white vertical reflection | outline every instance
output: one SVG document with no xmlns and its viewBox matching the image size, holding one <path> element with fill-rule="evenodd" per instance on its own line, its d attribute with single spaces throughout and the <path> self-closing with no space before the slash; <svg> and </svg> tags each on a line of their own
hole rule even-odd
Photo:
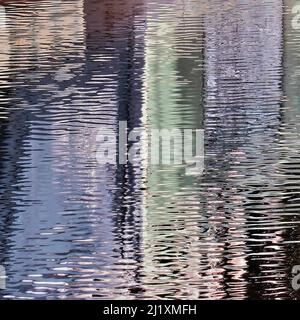
<svg viewBox="0 0 300 320">
<path fill-rule="evenodd" d="M 280 126 L 280 112 L 282 93 L 281 85 L 282 41 L 282 0 L 254 2 L 237 0 L 231 10 L 222 12 L 223 1 L 217 0 L 210 2 L 216 9 L 213 15 L 206 15 L 205 21 L 206 39 L 205 47 L 206 101 L 206 121 L 207 133 L 212 137 L 208 152 L 212 155 L 211 166 L 225 168 L 216 172 L 216 177 L 225 181 L 227 188 L 211 188 L 212 204 L 217 192 L 219 204 L 224 206 L 223 217 L 227 230 L 226 242 L 221 245 L 227 260 L 226 284 L 228 296 L 234 298 L 245 298 L 248 294 L 248 287 L 255 287 L 254 291 L 260 289 L 263 296 L 269 293 L 264 291 L 266 286 L 273 281 L 273 289 L 280 291 L 283 286 L 282 262 L 284 255 L 282 248 L 282 230 L 267 232 L 263 241 L 268 243 L 265 248 L 261 244 L 265 227 L 262 216 L 276 224 L 280 225 L 282 218 L 278 213 L 282 206 L 279 198 L 270 196 L 270 192 L 279 193 L 281 181 L 277 172 L 280 157 L 277 138 Z M 252 268 L 258 268 L 255 274 L 251 275 Z M 273 268 L 271 276 L 268 264 Z M 213 210 L 209 212 L 213 215 Z"/>
</svg>

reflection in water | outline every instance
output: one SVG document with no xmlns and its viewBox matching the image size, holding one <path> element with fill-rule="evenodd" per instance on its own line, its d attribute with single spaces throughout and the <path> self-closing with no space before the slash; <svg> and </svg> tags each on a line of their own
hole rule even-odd
<svg viewBox="0 0 300 320">
<path fill-rule="evenodd" d="M 224 1 L 130 0 L 124 2 L 91 0 L 17 1 L 9 0 L 0 5 L 0 133 L 0 262 L 7 270 L 7 289 L 0 292 L 2 298 L 196 298 L 297 298 L 290 285 L 292 265 L 299 264 L 299 244 L 298 213 L 299 201 L 298 110 L 299 91 L 298 72 L 298 32 L 291 29 L 291 9 L 294 2 L 274 0 L 256 2 L 239 0 L 224 5 Z M 182 165 L 151 165 L 147 159 L 147 134 L 153 128 L 205 128 L 205 173 L 201 176 L 187 176 Z M 127 120 L 129 130 L 138 126 L 143 127 L 141 165 L 101 165 L 96 162 L 96 136 L 99 130 L 110 129 L 117 133 L 119 120 Z"/>
<path fill-rule="evenodd" d="M 198 244 L 194 248 L 202 228 L 198 225 L 201 206 L 198 199 L 199 195 L 197 179 L 185 174 L 185 167 L 180 165 L 169 165 L 153 166 L 149 165 L 144 203 L 143 250 L 143 263 L 142 282 L 146 297 L 154 297 L 169 298 L 173 296 L 180 297 L 198 297 L 200 280 L 199 257 L 197 250 Z M 145 83 L 147 89 L 145 99 L 146 128 L 151 129 L 176 128 L 188 128 L 195 129 L 203 127 L 203 107 L 202 103 L 203 77 L 203 68 L 201 64 L 203 60 L 203 20 L 199 13 L 186 15 L 188 8 L 176 3 L 161 4 L 157 0 L 152 11 L 148 12 L 148 21 L 145 39 L 146 47 Z M 191 286 L 190 278 L 195 285 Z M 170 9 L 162 15 L 166 8 Z"/>
<path fill-rule="evenodd" d="M 229 297 L 244 298 L 250 293 L 251 297 L 267 297 L 271 294 L 279 297 L 283 292 L 282 279 L 287 278 L 281 265 L 284 254 L 281 247 L 283 227 L 282 218 L 277 212 L 281 210 L 280 192 L 279 187 L 281 182 L 277 174 L 277 165 L 279 160 L 278 139 L 280 119 L 281 77 L 282 42 L 281 17 L 281 1 L 263 2 L 259 4 L 236 2 L 236 7 L 228 13 L 215 17 L 206 17 L 206 36 L 206 129 L 208 144 L 207 158 L 212 172 L 206 176 L 208 194 L 207 203 L 211 208 L 207 214 L 211 217 L 217 210 L 219 223 L 214 225 L 214 229 L 223 231 L 216 234 L 219 256 L 219 265 L 223 267 L 218 273 L 227 287 L 226 293 Z M 269 294 L 267 287 L 271 282 L 276 283 Z"/>
</svg>

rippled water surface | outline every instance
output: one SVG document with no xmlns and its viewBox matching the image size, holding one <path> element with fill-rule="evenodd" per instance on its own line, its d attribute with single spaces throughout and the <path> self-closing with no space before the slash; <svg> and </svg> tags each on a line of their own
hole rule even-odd
<svg viewBox="0 0 300 320">
<path fill-rule="evenodd" d="M 254 299 L 297 298 L 297 292 L 291 285 L 293 265 L 300 265 L 300 139 L 300 46 L 300 30 L 293 28 L 293 7 L 297 1 L 195 0 L 76 0 L 2 1 L 0 7 L 0 264 L 7 270 L 6 290 L 0 290 L 1 298 L 52 299 L 102 299 L 113 298 L 136 299 Z M 146 156 L 141 165 L 107 165 L 97 162 L 97 134 L 105 127 L 117 133 L 120 120 L 126 120 L 129 128 L 142 127 L 145 134 L 152 128 L 205 128 L 205 169 L 202 175 L 188 176 L 180 165 L 150 165 Z"/>
</svg>

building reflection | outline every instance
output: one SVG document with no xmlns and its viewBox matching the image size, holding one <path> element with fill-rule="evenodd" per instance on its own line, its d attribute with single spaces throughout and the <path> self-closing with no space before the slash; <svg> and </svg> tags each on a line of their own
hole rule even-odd
<svg viewBox="0 0 300 320">
<path fill-rule="evenodd" d="M 121 201 L 120 207 L 126 207 L 127 195 L 132 193 L 134 180 L 126 182 L 128 174 L 114 167 L 102 166 L 97 163 L 95 155 L 97 147 L 96 134 L 105 125 L 117 132 L 118 122 L 124 116 L 138 120 L 139 100 L 139 81 L 135 82 L 133 75 L 142 70 L 143 26 L 141 1 L 129 1 L 125 4 L 108 1 L 77 0 L 73 1 L 45 1 L 16 3 L 11 0 L 5 10 L 8 27 L 0 41 L 10 44 L 10 55 L 1 59 L 7 68 L 13 95 L 6 100 L 15 106 L 9 113 L 5 130 L 10 130 L 7 135 L 2 137 L 3 167 L 9 165 L 13 168 L 7 172 L 3 200 L 4 207 L 1 214 L 6 240 L 15 245 L 0 257 L 8 268 L 9 280 L 6 296 L 29 297 L 50 294 L 54 297 L 66 298 L 71 296 L 82 297 L 122 296 L 129 293 L 131 285 L 134 289 L 138 251 L 138 230 L 131 231 L 134 221 L 123 212 L 117 212 L 116 200 Z M 11 223 L 11 230 L 18 228 L 19 232 L 9 232 L 7 221 Z M 126 94 L 131 90 L 132 101 L 126 101 Z M 123 198 L 116 198 L 121 191 L 125 189 Z M 129 110 L 134 102 L 136 110 Z M 14 174 L 13 170 L 17 170 L 19 174 Z M 22 8 L 22 15 L 17 14 Z"/>
<path fill-rule="evenodd" d="M 281 194 L 282 177 L 278 172 L 280 157 L 278 137 L 281 125 L 282 77 L 281 66 L 283 50 L 282 45 L 282 1 L 273 1 L 266 4 L 237 2 L 226 10 L 222 10 L 223 2 L 215 0 L 209 11 L 202 15 L 191 9 L 195 19 L 185 16 L 178 2 L 172 3 L 172 8 L 164 11 L 164 4 L 148 16 L 146 39 L 145 89 L 147 88 L 144 108 L 146 116 L 145 125 L 149 128 L 169 128 L 187 124 L 197 128 L 201 122 L 201 115 L 203 108 L 201 96 L 204 95 L 204 121 L 206 146 L 205 151 L 206 164 L 205 175 L 198 179 L 185 177 L 182 168 L 157 168 L 148 164 L 143 232 L 143 263 L 142 282 L 147 295 L 159 297 L 245 298 L 249 296 L 271 297 L 275 294 L 278 298 L 288 296 L 288 269 L 285 264 L 283 204 Z M 192 71 L 182 75 L 179 62 L 182 55 L 186 59 L 184 65 L 188 67 L 190 61 Z M 185 26 L 196 53 L 204 55 L 193 56 L 186 41 Z M 195 101 L 188 101 L 189 89 L 191 94 Z M 177 21 L 175 12 L 185 19 Z M 179 51 L 177 46 L 184 43 L 183 47 Z M 278 226 L 270 230 L 269 225 Z M 187 115 L 192 117 L 185 122 Z M 191 82 L 195 87 L 189 88 Z M 200 65 L 204 58 L 204 66 Z M 203 85 L 200 79 L 205 79 Z"/>
<path fill-rule="evenodd" d="M 16 1 L 0 1 L 0 44 L 3 49 L 0 54 L 0 156 L 0 198 L 0 264 L 7 266 L 9 279 L 5 297 L 98 298 L 272 298 L 290 297 L 289 275 L 292 264 L 298 264 L 298 249 L 293 241 L 299 237 L 297 224 L 298 196 L 298 116 L 298 33 L 290 27 L 292 1 L 286 1 L 283 22 L 282 1 L 254 2 L 236 0 L 228 4 L 223 1 L 129 0 Z M 152 129 L 172 129 L 205 129 L 205 173 L 200 176 L 187 176 L 183 165 L 152 165 L 148 158 L 147 134 Z M 128 130 L 142 126 L 142 161 L 136 165 L 102 165 L 96 162 L 97 133 L 105 128 L 117 134 L 120 119 L 127 121 Z"/>
<path fill-rule="evenodd" d="M 141 273 L 141 283 L 146 297 L 157 297 L 161 298 L 178 297 L 198 297 L 198 289 L 196 284 L 200 283 L 200 270 L 198 250 L 199 226 L 196 216 L 201 209 L 197 179 L 186 175 L 184 165 L 152 165 L 149 161 L 143 163 L 146 174 L 143 207 L 143 235 L 142 239 L 143 265 Z M 203 20 L 199 13 L 191 14 L 191 9 L 176 1 L 164 1 L 163 3 L 156 1 L 147 12 L 147 29 L 145 37 L 145 60 L 144 89 L 145 95 L 143 107 L 143 125 L 150 133 L 150 129 L 201 129 L 203 125 L 203 107 L 202 103 L 203 71 L 201 64 L 203 57 Z M 191 277 L 195 286 L 190 283 Z M 190 214 L 186 213 L 187 207 Z M 148 152 L 146 145 L 144 150 Z"/>
<path fill-rule="evenodd" d="M 279 132 L 281 116 L 281 91 L 282 31 L 282 1 L 275 1 L 259 3 L 236 1 L 234 7 L 227 12 L 207 16 L 205 26 L 206 33 L 205 58 L 206 82 L 206 95 L 205 99 L 208 165 L 211 170 L 207 177 L 209 181 L 218 181 L 218 186 L 210 186 L 207 193 L 211 195 L 207 200 L 209 206 L 215 203 L 209 212 L 214 215 L 219 212 L 218 218 L 223 229 L 221 233 L 216 231 L 216 242 L 220 244 L 220 264 L 228 267 L 223 270 L 222 276 L 227 288 L 226 293 L 227 297 L 244 298 L 250 293 L 254 297 L 256 293 L 261 297 L 268 297 L 269 284 L 273 283 L 272 292 L 280 291 L 283 285 L 283 267 L 284 253 L 282 248 L 283 232 L 280 227 L 282 218 L 277 212 L 283 209 L 279 197 L 281 180 L 276 174 L 276 167 L 280 157 L 277 138 Z M 267 222 L 279 226 L 278 230 L 266 232 Z M 215 8 L 221 8 L 222 2 L 215 1 Z"/>
<path fill-rule="evenodd" d="M 143 96 L 142 91 L 142 78 L 144 63 L 144 37 L 146 25 L 144 13 L 144 0 L 133 0 L 122 3 L 118 1 L 101 1 L 85 0 L 85 12 L 87 36 L 87 57 L 92 70 L 99 72 L 105 56 L 110 57 L 110 62 L 105 63 L 108 73 L 112 72 L 111 67 L 115 67 L 114 72 L 117 76 L 113 96 L 109 100 L 114 101 L 116 113 L 112 123 L 114 131 L 118 134 L 120 121 L 126 121 L 129 131 L 141 125 L 141 108 Z M 140 292 L 138 281 L 141 255 L 140 250 L 141 210 L 138 204 L 141 198 L 142 173 L 140 167 L 127 164 L 114 166 L 114 172 L 111 178 L 114 185 L 111 191 L 113 201 L 110 209 L 113 228 L 111 232 L 115 245 L 113 249 L 116 256 L 115 266 L 117 273 L 114 279 L 116 287 L 124 288 L 123 290 L 114 288 L 111 282 L 106 283 L 111 294 L 135 298 Z M 94 296 L 102 297 L 103 292 L 103 286 L 100 285 Z M 122 276 L 118 270 L 118 264 L 123 267 Z M 101 282 L 101 276 L 97 277 Z M 109 270 L 114 268 L 110 265 Z M 108 128 L 107 123 L 104 128 Z"/>
</svg>

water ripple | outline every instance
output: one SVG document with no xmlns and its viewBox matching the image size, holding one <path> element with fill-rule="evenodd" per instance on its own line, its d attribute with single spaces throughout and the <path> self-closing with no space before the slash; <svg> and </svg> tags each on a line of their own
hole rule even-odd
<svg viewBox="0 0 300 320">
<path fill-rule="evenodd" d="M 291 286 L 292 266 L 299 264 L 300 151 L 299 138 L 299 32 L 292 28 L 292 8 L 278 0 L 255 1 L 141 0 L 116 1 L 106 0 L 56 0 L 26 1 L 9 0 L 0 2 L 0 186 L 0 262 L 7 270 L 7 288 L 0 291 L 0 297 L 7 299 L 200 299 L 292 299 L 299 298 Z M 205 128 L 205 170 L 202 176 L 186 176 L 182 165 L 154 166 L 145 161 L 140 165 L 102 165 L 96 162 L 97 133 L 108 129 L 117 134 L 119 120 L 127 120 L 129 128 L 142 127 L 144 132 L 156 128 Z"/>
</svg>

